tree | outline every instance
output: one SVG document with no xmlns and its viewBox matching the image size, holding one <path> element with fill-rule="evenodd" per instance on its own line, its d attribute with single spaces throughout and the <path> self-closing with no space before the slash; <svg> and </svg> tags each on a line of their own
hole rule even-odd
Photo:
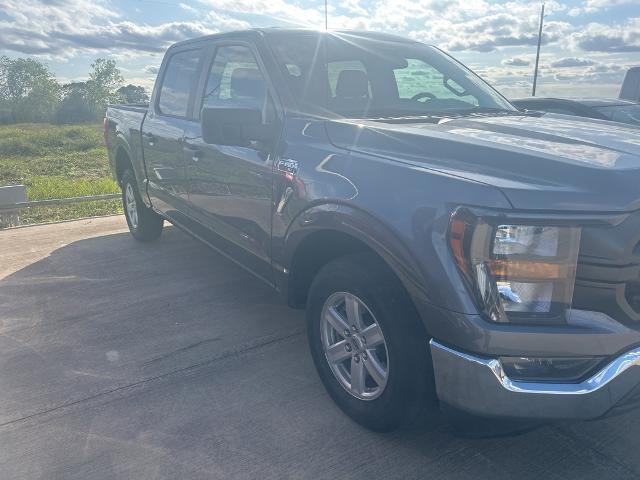
<svg viewBox="0 0 640 480">
<path fill-rule="evenodd" d="M 147 93 L 145 88 L 141 86 L 137 86 L 132 84 L 127 85 L 119 88 L 117 91 L 121 98 L 121 101 L 125 103 L 149 103 L 149 96 Z"/>
<path fill-rule="evenodd" d="M 61 88 L 52 74 L 44 64 L 34 59 L 26 59 L 22 58 L 12 59 L 3 55 L 0 59 L 0 121 L 11 122 L 28 122 L 49 121 L 61 101 Z"/>
<path fill-rule="evenodd" d="M 56 123 L 72 123 L 87 122 L 95 119 L 96 114 L 91 105 L 89 99 L 90 93 L 86 82 L 75 82 L 63 85 L 62 89 L 63 93 L 63 99 L 58 108 L 55 117 Z"/>
<path fill-rule="evenodd" d="M 88 94 L 88 101 L 97 119 L 103 115 L 107 105 L 111 103 L 118 103 L 120 100 L 120 96 L 117 90 L 122 86 L 124 80 L 114 60 L 109 60 L 98 58 L 92 65 L 93 70 L 90 74 L 86 83 Z"/>
</svg>

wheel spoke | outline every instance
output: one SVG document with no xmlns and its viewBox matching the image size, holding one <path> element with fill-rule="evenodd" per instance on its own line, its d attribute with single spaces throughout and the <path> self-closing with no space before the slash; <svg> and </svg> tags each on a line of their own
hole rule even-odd
<svg viewBox="0 0 640 480">
<path fill-rule="evenodd" d="M 127 183 L 125 189 L 125 201 L 126 213 L 131 225 L 136 230 L 138 226 L 138 215 L 136 199 L 132 185 L 129 183 Z"/>
<path fill-rule="evenodd" d="M 326 354 L 327 358 L 330 363 L 337 364 L 342 362 L 351 356 L 351 353 L 346 350 L 347 341 L 343 340 L 331 346 L 326 349 Z"/>
<path fill-rule="evenodd" d="M 338 312 L 336 311 L 334 307 L 331 307 L 326 310 L 326 319 L 337 332 L 342 335 L 344 331 L 349 329 L 348 325 Z"/>
<path fill-rule="evenodd" d="M 381 344 L 385 341 L 381 330 L 378 324 L 375 323 L 363 329 L 361 333 L 366 340 L 366 344 L 367 348 L 371 348 Z"/>
<path fill-rule="evenodd" d="M 366 369 L 375 382 L 381 387 L 385 385 L 386 381 L 387 373 L 384 368 L 374 355 L 369 354 L 367 360 L 364 364 Z"/>
<path fill-rule="evenodd" d="M 356 394 L 360 395 L 364 392 L 365 386 L 366 370 L 361 359 L 358 362 L 354 356 L 351 361 L 351 391 Z"/>
<path fill-rule="evenodd" d="M 359 330 L 363 327 L 362 323 L 360 307 L 359 303 L 355 297 L 351 295 L 347 294 L 345 297 L 345 304 L 347 316 L 348 321 L 350 325 L 355 325 Z"/>
</svg>

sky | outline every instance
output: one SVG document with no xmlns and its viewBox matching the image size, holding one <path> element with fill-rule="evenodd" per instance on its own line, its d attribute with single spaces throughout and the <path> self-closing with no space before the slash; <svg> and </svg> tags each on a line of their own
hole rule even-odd
<svg viewBox="0 0 640 480">
<path fill-rule="evenodd" d="M 61 82 L 86 79 L 92 62 L 99 57 L 115 59 L 127 82 L 151 88 L 165 49 L 177 41 L 218 32 L 255 27 L 291 27 L 324 28 L 324 0 L 0 0 L 0 56 L 37 58 L 44 61 Z M 527 96 L 531 93 L 541 1 L 428 0 L 328 0 L 328 29 L 352 29 L 380 31 L 398 34 L 440 47 L 464 63 L 508 97 Z M 640 65 L 640 0 L 615 0 L 546 1 L 546 13 L 537 95 L 573 97 L 617 97 L 624 74 L 629 66 Z"/>
</svg>

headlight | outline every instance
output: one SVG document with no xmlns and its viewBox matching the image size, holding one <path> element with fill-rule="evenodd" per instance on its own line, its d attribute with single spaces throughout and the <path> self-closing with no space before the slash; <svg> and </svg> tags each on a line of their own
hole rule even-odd
<svg viewBox="0 0 640 480">
<path fill-rule="evenodd" d="M 573 226 L 502 224 L 476 216 L 464 209 L 458 209 L 452 216 L 449 233 L 449 244 L 455 260 L 479 306 L 490 320 L 497 322 L 530 323 L 564 323 L 568 317 L 572 301 L 581 228 Z"/>
</svg>

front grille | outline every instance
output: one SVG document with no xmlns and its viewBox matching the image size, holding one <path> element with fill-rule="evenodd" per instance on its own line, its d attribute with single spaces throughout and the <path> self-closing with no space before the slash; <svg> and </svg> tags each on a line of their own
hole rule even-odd
<svg viewBox="0 0 640 480">
<path fill-rule="evenodd" d="M 627 282 L 625 290 L 625 296 L 626 300 L 630 306 L 636 313 L 640 313 L 640 281 L 636 282 Z"/>
<path fill-rule="evenodd" d="M 573 304 L 574 308 L 603 312 L 624 324 L 640 324 L 640 212 L 634 212 L 618 225 L 603 227 L 589 227 L 583 229 L 575 290 Z"/>
</svg>

